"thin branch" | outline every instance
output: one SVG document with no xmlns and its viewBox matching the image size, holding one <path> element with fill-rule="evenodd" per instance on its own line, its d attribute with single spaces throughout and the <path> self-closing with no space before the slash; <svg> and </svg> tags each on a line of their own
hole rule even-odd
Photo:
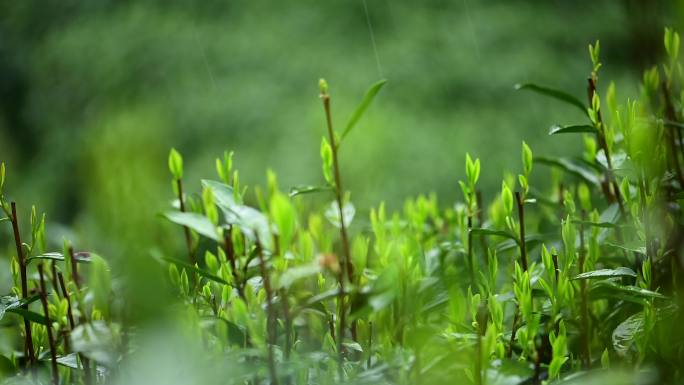
<svg viewBox="0 0 684 385">
<path fill-rule="evenodd" d="M 11 213 L 12 215 L 11 219 L 18 261 L 20 266 L 21 286 L 22 298 L 28 298 L 27 266 L 23 250 L 19 229 L 18 219 L 16 211 L 16 206 L 15 202 L 11 202 Z M 24 317 L 25 337 L 25 347 L 28 354 L 28 361 L 27 363 L 30 367 L 35 361 L 35 354 L 33 346 L 31 325 L 28 319 Z M 28 309 L 28 305 L 23 305 L 22 309 Z"/>
<path fill-rule="evenodd" d="M 47 334 L 50 350 L 52 375 L 53 385 L 59 385 L 59 373 L 57 363 L 57 353 L 55 341 L 52 329 L 52 322 L 50 318 L 48 305 L 46 288 L 45 284 L 43 264 L 41 262 L 38 266 L 40 289 L 40 297 L 47 325 L 46 326 Z"/>
</svg>

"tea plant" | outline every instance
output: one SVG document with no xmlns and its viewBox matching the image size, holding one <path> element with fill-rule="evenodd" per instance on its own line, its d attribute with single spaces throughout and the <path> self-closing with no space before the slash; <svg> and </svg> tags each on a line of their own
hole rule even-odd
<svg viewBox="0 0 684 385">
<path fill-rule="evenodd" d="M 198 194 L 188 194 L 183 181 L 183 158 L 172 149 L 168 162 L 172 180 L 174 204 L 164 217 L 181 226 L 187 251 L 156 257 L 177 301 L 169 306 L 187 336 L 201 341 L 206 361 L 239 363 L 243 370 L 219 382 L 247 384 L 418 383 L 526 384 L 593 382 L 615 384 L 676 384 L 684 380 L 684 335 L 678 327 L 681 321 L 682 235 L 684 220 L 682 213 L 684 145 L 682 141 L 684 95 L 678 33 L 665 30 L 666 64 L 645 71 L 639 99 L 620 102 L 613 82 L 600 94 L 600 42 L 589 46 L 591 63 L 585 101 L 558 90 L 533 84 L 516 86 L 556 99 L 581 110 L 587 121 L 550 127 L 550 136 L 583 135 L 584 150 L 579 157 L 537 156 L 523 141 L 518 178 L 509 173 L 502 182 L 501 193 L 486 205 L 478 185 L 481 160 L 465 154 L 465 180 L 459 182 L 464 201 L 441 206 L 434 194 L 408 199 L 399 213 L 388 213 L 383 203 L 370 211 L 369 224 L 351 232 L 356 210 L 343 186 L 345 140 L 386 82 L 373 84 L 340 133 L 336 132 L 332 106 L 333 94 L 325 80 L 318 82 L 324 118 L 321 146 L 322 186 L 303 185 L 283 192 L 274 173 L 269 172 L 265 189 L 242 186 L 230 152 L 215 161 L 219 180 L 202 180 Z M 135 327 L 126 324 L 126 305 L 116 298 L 106 261 L 93 253 L 76 252 L 67 241 L 61 253 L 45 251 L 45 218 L 32 209 L 29 242 L 23 242 L 16 206 L 3 195 L 5 165 L 0 168 L 0 202 L 13 231 L 16 254 L 12 259 L 13 292 L 2 298 L 0 313 L 22 339 L 13 341 L 14 351 L 0 357 L 3 372 L 11 381 L 45 381 L 89 384 L 114 382 L 135 354 Z M 332 202 L 322 211 L 304 209 L 308 194 L 325 194 Z M 543 165 L 554 169 L 542 186 L 531 185 L 533 175 L 539 176 Z"/>
</svg>

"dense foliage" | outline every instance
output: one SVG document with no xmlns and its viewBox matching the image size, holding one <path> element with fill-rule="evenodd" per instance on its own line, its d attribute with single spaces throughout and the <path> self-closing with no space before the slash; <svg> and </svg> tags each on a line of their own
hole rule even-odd
<svg viewBox="0 0 684 385">
<path fill-rule="evenodd" d="M 587 117 L 583 123 L 553 126 L 548 133 L 562 140 L 565 135 L 583 135 L 584 151 L 577 157 L 538 156 L 523 142 L 518 176 L 506 175 L 499 194 L 487 207 L 477 186 L 481 160 L 465 155 L 466 179 L 460 182 L 464 202 L 441 206 L 434 194 L 407 200 L 401 213 L 388 213 L 382 204 L 370 212 L 368 226 L 353 234 L 348 230 L 357 213 L 345 188 L 338 157 L 353 155 L 344 142 L 386 82 L 374 83 L 341 131 L 333 129 L 332 96 L 324 79 L 319 84 L 326 128 L 320 146 L 323 180 L 322 186 L 299 186 L 283 193 L 273 172 L 268 172 L 266 189 L 243 187 L 230 152 L 216 160 L 217 180 L 203 180 L 197 194 L 183 182 L 183 157 L 172 149 L 168 161 L 175 201 L 164 217 L 177 225 L 187 247 L 176 255 L 154 255 L 176 300 L 164 310 L 175 333 L 201 345 L 202 371 L 213 371 L 227 364 L 231 371 L 209 383 L 272 384 L 309 383 L 458 383 L 489 384 L 601 382 L 611 384 L 680 383 L 684 377 L 681 288 L 684 175 L 682 70 L 678 62 L 679 34 L 665 30 L 666 64 L 646 71 L 638 100 L 619 101 L 614 84 L 607 84 L 601 97 L 599 42 L 589 47 L 592 67 L 587 83 L 587 102 L 561 91 L 529 83 L 517 87 L 549 96 L 578 109 Z M 4 163 L 0 171 L 0 202 L 15 240 L 11 266 L 14 288 L 0 303 L 2 325 L 12 330 L 11 348 L 0 355 L 0 371 L 8 383 L 124 383 L 136 374 L 134 365 L 145 342 L 141 325 L 131 324 L 125 293 L 126 277 L 112 276 L 106 260 L 93 253 L 77 251 L 66 241 L 61 252 L 45 251 L 45 219 L 34 208 L 27 227 L 16 212 L 16 204 L 1 192 L 6 180 Z M 309 210 L 306 193 L 331 195 L 332 202 L 321 210 Z M 551 178 L 533 177 L 543 166 L 551 166 Z"/>
</svg>

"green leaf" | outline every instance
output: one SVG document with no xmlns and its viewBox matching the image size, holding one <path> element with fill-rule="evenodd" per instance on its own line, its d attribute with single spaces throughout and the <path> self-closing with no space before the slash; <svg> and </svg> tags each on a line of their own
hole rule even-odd
<svg viewBox="0 0 684 385">
<path fill-rule="evenodd" d="M 642 246 L 643 242 L 637 241 L 626 244 L 622 245 L 616 244 L 609 242 L 604 242 L 605 245 L 611 247 L 616 248 L 627 251 L 641 254 L 645 256 L 647 251 L 645 246 Z"/>
<path fill-rule="evenodd" d="M 2 319 L 5 313 L 31 303 L 34 302 L 40 298 L 38 294 L 24 299 L 20 299 L 15 296 L 4 296 L 0 297 L 0 319 Z"/>
<path fill-rule="evenodd" d="M 590 169 L 572 159 L 567 158 L 563 158 L 536 156 L 533 161 L 550 166 L 559 168 L 566 172 L 576 176 L 585 181 L 597 187 L 600 183 L 599 179 L 594 172 Z"/>
<path fill-rule="evenodd" d="M 15 375 L 16 373 L 16 368 L 13 363 L 9 358 L 3 355 L 0 355 L 0 378 L 9 378 Z"/>
<path fill-rule="evenodd" d="M 206 237 L 219 242 L 221 241 L 218 235 L 217 229 L 211 221 L 203 215 L 196 213 L 174 211 L 163 214 L 166 218 L 175 223 L 189 228 Z"/>
<path fill-rule="evenodd" d="M 339 228 L 341 227 L 340 214 L 338 207 L 337 201 L 333 201 L 325 212 L 326 218 L 335 226 Z M 344 222 L 345 228 L 349 228 L 350 225 L 354 218 L 356 211 L 354 205 L 350 202 L 344 202 L 342 209 L 342 214 Z"/>
<path fill-rule="evenodd" d="M 297 280 L 317 275 L 321 270 L 320 264 L 316 261 L 307 265 L 294 267 L 287 270 L 282 274 L 278 280 L 277 284 L 277 288 L 288 288 Z"/>
<path fill-rule="evenodd" d="M 360 295 L 356 298 L 356 302 L 350 318 L 355 319 L 366 316 L 372 313 L 376 313 L 393 303 L 399 293 L 399 289 L 398 284 L 400 280 L 399 268 L 394 263 L 386 267 L 377 279 L 370 284 L 370 290 Z"/>
<path fill-rule="evenodd" d="M 241 327 L 235 323 L 223 318 L 218 318 L 218 320 L 222 321 L 227 324 L 228 330 L 228 341 L 233 344 L 241 346 L 245 345 L 247 341 L 247 334 L 245 330 Z"/>
<path fill-rule="evenodd" d="M 170 151 L 168 159 L 168 166 L 171 173 L 175 179 L 181 179 L 183 174 L 183 161 L 182 157 L 178 151 L 174 147 Z"/>
<path fill-rule="evenodd" d="M 92 265 L 88 279 L 89 292 L 92 296 L 92 302 L 95 307 L 106 315 L 108 314 L 109 303 L 112 292 L 112 286 L 109 266 L 104 258 L 98 256 L 94 256 Z"/>
<path fill-rule="evenodd" d="M 533 163 L 533 154 L 529 146 L 523 141 L 522 144 L 522 160 L 524 168 L 525 175 L 529 175 L 532 169 Z"/>
<path fill-rule="evenodd" d="M 536 245 L 543 242 L 547 241 L 555 236 L 555 234 L 550 234 L 547 233 L 543 234 L 532 234 L 526 235 L 525 240 L 528 249 L 530 249 Z M 519 239 L 516 237 L 515 239 L 511 238 L 498 244 L 496 248 L 497 253 L 508 251 L 513 249 L 519 247 Z"/>
<path fill-rule="evenodd" d="M 625 357 L 633 344 L 634 344 L 636 335 L 643 331 L 644 321 L 643 313 L 639 312 L 629 317 L 615 328 L 612 334 L 612 341 L 615 351 L 621 356 Z"/>
<path fill-rule="evenodd" d="M 18 315 L 32 322 L 37 323 L 43 325 L 48 325 L 47 318 L 46 320 L 45 316 L 35 312 L 20 307 L 18 308 L 7 309 L 7 313 L 13 313 Z"/>
<path fill-rule="evenodd" d="M 543 86 L 538 85 L 531 83 L 527 83 L 525 84 L 519 84 L 515 85 L 515 90 L 528 90 L 563 101 L 567 103 L 576 107 L 581 110 L 583 114 L 587 115 L 587 108 L 580 100 L 573 96 L 563 91 L 558 90 Z"/>
<path fill-rule="evenodd" d="M 1 163 L 0 164 L 0 192 L 2 192 L 4 185 L 6 174 L 6 170 L 5 163 L 3 162 Z"/>
<path fill-rule="evenodd" d="M 209 188 L 213 194 L 215 204 L 222 209 L 225 210 L 236 205 L 233 188 L 230 186 L 225 184 L 218 181 L 203 179 L 201 182 L 203 187 Z"/>
<path fill-rule="evenodd" d="M 597 130 L 593 126 L 587 125 L 567 125 L 563 126 L 559 125 L 552 125 L 549 130 L 549 135 L 561 134 L 572 133 L 591 133 L 596 134 Z"/>
<path fill-rule="evenodd" d="M 56 360 L 58 364 L 72 369 L 82 369 L 78 362 L 78 353 L 72 353 L 62 356 L 58 356 Z M 45 358 L 42 358 L 41 361 L 47 362 L 51 361 L 49 356 L 45 356 Z"/>
<path fill-rule="evenodd" d="M 212 281 L 226 285 L 230 285 L 230 283 L 215 275 L 205 270 L 199 268 L 186 262 L 181 261 L 176 259 L 165 257 L 161 257 L 162 260 L 175 265 L 198 274 L 203 277 Z"/>
<path fill-rule="evenodd" d="M 272 221 L 274 222 L 278 231 L 280 249 L 283 253 L 288 250 L 296 229 L 297 215 L 296 211 L 289 198 L 277 190 L 271 198 L 269 206 Z"/>
<path fill-rule="evenodd" d="M 667 297 L 657 292 L 630 285 L 622 285 L 611 280 L 600 280 L 593 284 L 589 291 L 589 297 L 593 300 L 609 298 L 631 302 L 640 304 L 644 304 L 646 300 L 653 299 L 666 299 Z"/>
<path fill-rule="evenodd" d="M 599 278 L 606 278 L 629 277 L 637 278 L 637 275 L 632 269 L 625 267 L 619 267 L 615 269 L 601 269 L 582 273 L 572 278 L 572 280 L 592 279 Z"/>
<path fill-rule="evenodd" d="M 240 229 L 246 236 L 255 241 L 258 238 L 262 246 L 266 249 L 271 250 L 273 244 L 268 220 L 266 216 L 258 210 L 248 206 L 242 205 L 237 205 L 224 212 L 228 223 L 238 225 Z"/>
<path fill-rule="evenodd" d="M 586 226 L 604 228 L 612 228 L 616 229 L 621 227 L 621 226 L 615 223 L 607 222 L 596 222 L 580 220 L 572 220 L 572 223 L 576 224 L 580 224 Z"/>
<path fill-rule="evenodd" d="M 382 79 L 369 87 L 364 96 L 360 104 L 359 104 L 349 120 L 341 136 L 340 143 L 346 136 L 354 127 L 358 122 L 370 105 L 378 93 L 385 84 L 387 80 Z"/>
<path fill-rule="evenodd" d="M 508 359 L 506 360 L 501 360 L 501 363 L 496 368 L 489 369 L 485 371 L 487 380 L 485 384 L 492 385 L 511 385 L 524 384 L 530 382 L 534 372 L 531 366 L 524 361 Z"/>
<path fill-rule="evenodd" d="M 299 195 L 312 193 L 330 191 L 335 191 L 331 186 L 319 186 L 303 185 L 295 186 L 291 188 L 289 192 L 289 196 L 292 197 Z"/>
<path fill-rule="evenodd" d="M 325 137 L 322 137 L 321 144 L 320 153 L 322 164 L 322 171 L 324 178 L 328 184 L 332 186 L 335 185 L 335 181 L 333 178 L 333 156 L 332 149 L 330 145 Z"/>
<path fill-rule="evenodd" d="M 504 209 L 506 215 L 511 215 L 513 207 L 513 197 L 512 193 L 510 189 L 504 181 L 502 184 L 501 198 Z"/>
<path fill-rule="evenodd" d="M 497 230 L 482 228 L 473 228 L 469 230 L 473 235 L 494 236 L 498 236 L 507 238 L 513 240 L 516 244 L 520 244 L 518 237 L 506 231 L 501 230 Z"/>
<path fill-rule="evenodd" d="M 34 260 L 45 260 L 64 261 L 65 258 L 62 253 L 56 252 L 50 252 L 44 254 L 30 257 L 26 259 L 27 264 Z M 98 255 L 88 252 L 74 252 L 74 258 L 77 263 L 89 263 L 92 261 L 92 257 Z"/>
<path fill-rule="evenodd" d="M 117 342 L 117 331 L 113 328 L 117 328 L 116 324 L 109 325 L 104 321 L 94 321 L 89 323 L 77 326 L 71 333 L 71 343 L 73 351 L 82 353 L 88 357 L 111 368 L 115 367 L 118 357 Z"/>
</svg>

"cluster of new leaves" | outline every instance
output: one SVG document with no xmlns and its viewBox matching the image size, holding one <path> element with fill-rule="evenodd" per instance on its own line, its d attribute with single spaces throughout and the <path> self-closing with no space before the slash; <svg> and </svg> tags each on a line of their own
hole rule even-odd
<svg viewBox="0 0 684 385">
<path fill-rule="evenodd" d="M 399 212 L 389 214 L 382 203 L 370 211 L 368 223 L 351 228 L 356 212 L 342 183 L 343 142 L 385 83 L 381 81 L 371 87 L 340 133 L 334 131 L 330 89 L 323 79 L 319 85 L 327 129 L 321 143 L 323 186 L 307 185 L 282 191 L 274 174 L 268 172 L 266 189 L 242 187 L 230 152 L 215 161 L 219 180 L 203 180 L 197 193 L 184 192 L 182 155 L 172 149 L 169 159 L 175 201 L 165 217 L 182 227 L 186 249 L 176 256 L 159 256 L 186 329 L 206 347 L 206 361 L 232 360 L 245 369 L 224 381 L 237 384 L 282 383 L 432 384 L 437 383 L 507 384 L 580 383 L 634 384 L 681 383 L 684 360 L 681 299 L 684 174 L 682 70 L 678 64 L 679 34 L 667 29 L 665 37 L 667 64 L 646 71 L 639 99 L 619 103 L 614 83 L 600 93 L 600 43 L 589 46 L 591 62 L 585 102 L 559 90 L 532 84 L 518 86 L 559 100 L 581 110 L 587 121 L 551 127 L 550 135 L 583 135 L 584 149 L 578 157 L 537 156 L 523 141 L 519 173 L 505 176 L 500 193 L 487 203 L 477 186 L 481 161 L 465 155 L 465 180 L 460 182 L 464 203 L 440 205 L 433 194 L 408 200 Z M 73 382 L 89 382 L 87 374 L 102 367 L 102 379 L 129 350 L 118 342 L 120 316 L 109 295 L 111 288 L 104 264 L 92 256 L 89 287 L 79 285 L 78 253 L 36 255 L 44 237 L 44 221 L 32 215 L 32 243 L 19 247 L 13 271 L 19 285 L 32 258 L 52 263 L 45 276 L 48 282 L 66 268 L 71 278 L 62 296 L 38 288 L 39 297 L 49 300 L 44 315 L 30 310 L 32 295 L 17 288 L 2 303 L 0 315 L 13 312 L 27 322 L 25 352 L 7 360 L 17 370 L 34 365 L 48 349 L 56 361 L 74 366 L 51 371 Z M 321 211 L 304 210 L 305 193 L 329 194 L 332 202 Z M 551 178 L 537 186 L 543 167 L 551 167 Z M 109 337 L 82 339 L 81 335 L 105 331 Z M 16 216 L 3 199 L 3 208 L 14 225 Z M 88 350 L 84 341 L 96 340 L 99 348 Z M 70 333 L 71 346 L 58 338 Z M 71 326 L 64 320 L 74 314 Z M 32 357 L 27 347 L 38 349 Z"/>
<path fill-rule="evenodd" d="M 10 356 L 0 355 L 0 378 L 6 378 L 13 383 L 41 383 L 50 381 L 55 385 L 66 383 L 94 384 L 98 377 L 116 368 L 127 349 L 121 338 L 121 316 L 125 306 L 112 298 L 112 284 L 108 265 L 104 259 L 94 253 L 74 251 L 73 247 L 65 240 L 61 252 L 46 252 L 45 215 L 38 216 L 35 206 L 30 211 L 30 242 L 22 242 L 22 230 L 16 204 L 4 194 L 6 172 L 4 162 L 0 167 L 0 205 L 5 216 L 0 221 L 10 223 L 16 251 L 10 261 L 12 282 L 10 294 L 0 296 L 0 320 L 16 327 L 23 337 L 23 343 Z"/>
</svg>

